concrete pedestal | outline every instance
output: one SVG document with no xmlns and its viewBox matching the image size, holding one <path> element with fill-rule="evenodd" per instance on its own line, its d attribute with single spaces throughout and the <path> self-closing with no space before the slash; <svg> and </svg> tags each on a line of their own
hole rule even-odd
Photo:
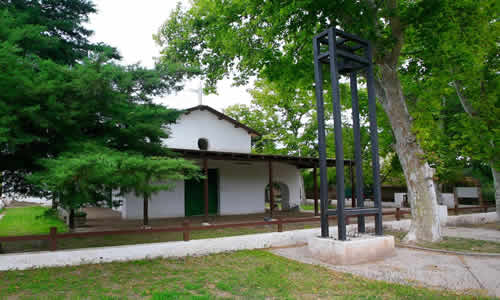
<svg viewBox="0 0 500 300">
<path fill-rule="evenodd" d="M 438 205 L 438 213 L 440 221 L 441 226 L 446 226 L 446 224 L 448 216 L 448 207 L 445 205 Z"/>
<path fill-rule="evenodd" d="M 393 236 L 377 236 L 365 234 L 358 237 L 353 237 L 346 241 L 341 241 L 330 238 L 313 237 L 308 240 L 308 248 L 312 255 L 316 257 L 320 260 L 327 263 L 339 265 L 351 265 L 365 263 L 383 259 L 395 255 L 395 244 Z"/>
</svg>

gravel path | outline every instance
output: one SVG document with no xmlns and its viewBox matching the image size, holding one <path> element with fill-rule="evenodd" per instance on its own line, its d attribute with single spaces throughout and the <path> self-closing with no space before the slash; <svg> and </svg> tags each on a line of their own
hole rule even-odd
<svg viewBox="0 0 500 300">
<path fill-rule="evenodd" d="M 500 296 L 500 258 L 494 258 L 449 255 L 401 248 L 396 248 L 396 256 L 377 262 L 348 266 L 331 265 L 320 261 L 310 255 L 305 245 L 304 247 L 276 249 L 271 250 L 272 253 L 302 262 L 312 264 L 321 265 L 336 271 L 346 272 L 374 279 L 412 285 L 422 285 L 430 287 L 448 289 L 463 292 L 474 292 L 474 290 L 481 290 L 491 296 Z"/>
<path fill-rule="evenodd" d="M 449 236 L 454 237 L 474 239 L 491 241 L 500 243 L 500 231 L 496 230 L 480 228 L 458 227 L 445 227 L 443 233 L 444 236 Z"/>
</svg>

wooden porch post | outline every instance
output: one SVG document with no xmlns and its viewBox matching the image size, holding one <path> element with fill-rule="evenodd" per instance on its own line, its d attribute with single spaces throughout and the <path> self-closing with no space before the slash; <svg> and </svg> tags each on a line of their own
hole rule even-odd
<svg viewBox="0 0 500 300">
<path fill-rule="evenodd" d="M 317 216 L 319 215 L 318 202 L 318 192 L 317 173 L 317 169 L 315 166 L 313 169 L 313 180 L 314 188 L 313 186 L 314 192 L 314 212 L 315 216 Z"/>
<path fill-rule="evenodd" d="M 352 208 L 356 207 L 355 190 L 355 183 L 354 174 L 353 172 L 352 161 L 350 161 L 349 166 L 350 170 L 351 186 L 351 192 Z"/>
<path fill-rule="evenodd" d="M 69 212 L 69 217 L 68 215 L 69 221 L 69 228 L 71 229 L 75 229 L 75 224 L 74 219 L 75 211 L 72 207 Z"/>
<path fill-rule="evenodd" d="M 143 196 L 143 224 L 145 227 L 149 225 L 149 217 L 148 213 L 149 207 L 149 200 L 147 195 L 145 193 Z"/>
<path fill-rule="evenodd" d="M 273 175 L 272 162 L 270 161 L 268 161 L 269 169 L 269 191 L 270 209 L 270 214 L 271 218 L 273 217 L 274 201 L 273 181 Z"/>
<path fill-rule="evenodd" d="M 479 204 L 482 208 L 483 207 L 485 206 L 484 201 L 482 195 L 481 187 L 480 182 L 477 186 L 477 190 L 479 199 Z"/>
<path fill-rule="evenodd" d="M 203 166 L 205 178 L 204 181 L 204 217 L 206 222 L 208 222 L 209 207 L 208 188 L 208 162 L 207 158 L 204 158 L 203 161 Z"/>
</svg>

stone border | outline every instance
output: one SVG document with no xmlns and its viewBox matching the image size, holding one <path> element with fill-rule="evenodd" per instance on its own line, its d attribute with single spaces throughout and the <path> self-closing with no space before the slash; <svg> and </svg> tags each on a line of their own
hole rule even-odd
<svg viewBox="0 0 500 300">
<path fill-rule="evenodd" d="M 218 238 L 185 241 L 157 243 L 132 245 L 66 250 L 52 252 L 48 251 L 26 253 L 6 254 L 0 255 L 0 271 L 15 269 L 21 270 L 35 268 L 87 264 L 157 258 L 173 258 L 189 256 L 198 256 L 216 253 L 249 249 L 258 249 L 296 245 L 307 242 L 308 237 L 321 234 L 319 228 L 283 232 L 278 232 Z M 332 232 L 337 228 L 331 228 Z"/>
<path fill-rule="evenodd" d="M 498 222 L 500 221 L 497 216 L 497 212 L 490 212 L 486 213 L 482 213 L 468 214 L 453 216 L 448 216 L 446 226 L 450 226 L 471 225 Z"/>
</svg>

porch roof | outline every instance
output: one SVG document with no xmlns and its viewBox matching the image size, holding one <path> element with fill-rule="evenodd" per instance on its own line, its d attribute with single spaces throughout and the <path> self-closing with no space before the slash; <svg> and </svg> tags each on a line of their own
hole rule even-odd
<svg viewBox="0 0 500 300">
<path fill-rule="evenodd" d="M 319 159 L 312 157 L 302 157 L 281 155 L 263 154 L 245 153 L 229 152 L 186 149 L 170 148 L 171 151 L 181 154 L 185 157 L 190 158 L 205 158 L 215 160 L 261 161 L 265 162 L 270 161 L 283 162 L 297 166 L 299 168 L 310 168 L 319 167 Z M 335 167 L 336 163 L 336 159 L 327 159 L 327 166 L 331 167 Z M 354 166 L 354 161 L 350 160 L 344 160 L 344 165 L 347 166 L 351 165 Z"/>
</svg>

